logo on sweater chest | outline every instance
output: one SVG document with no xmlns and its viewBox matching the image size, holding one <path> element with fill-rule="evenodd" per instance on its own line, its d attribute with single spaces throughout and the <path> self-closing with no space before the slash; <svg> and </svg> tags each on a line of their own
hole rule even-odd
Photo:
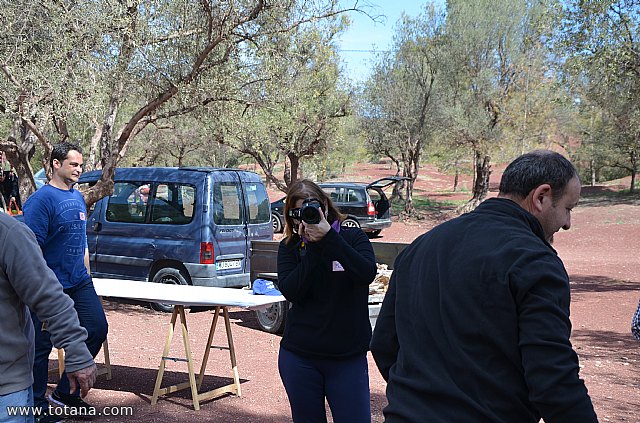
<svg viewBox="0 0 640 423">
<path fill-rule="evenodd" d="M 332 264 L 332 271 L 335 272 L 341 272 L 345 271 L 345 270 L 339 261 L 333 261 Z"/>
</svg>

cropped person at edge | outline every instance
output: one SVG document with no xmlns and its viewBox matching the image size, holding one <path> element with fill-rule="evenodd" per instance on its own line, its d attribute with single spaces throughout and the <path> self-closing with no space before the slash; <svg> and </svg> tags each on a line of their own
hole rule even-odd
<svg viewBox="0 0 640 423">
<path fill-rule="evenodd" d="M 34 341 L 34 329 L 27 306 L 43 321 L 48 321 L 48 330 L 55 345 L 65 350 L 65 367 L 73 393 L 79 388 L 84 397 L 93 385 L 96 375 L 96 368 L 91 355 L 85 344 L 87 333 L 80 325 L 72 300 L 66 295 L 52 270 L 48 268 L 33 233 L 23 224 L 7 214 L 0 213 L 0 242 L 1 248 L 0 260 L 0 423 L 29 423 L 34 421 L 34 415 L 9 415 L 9 407 L 33 406 L 32 378 Z M 40 422 L 42 416 L 37 416 Z"/>
<path fill-rule="evenodd" d="M 289 399 L 294 422 L 326 422 L 325 397 L 336 423 L 350 423 L 371 422 L 368 368 L 366 356 L 371 335 L 368 313 L 368 286 L 377 274 L 373 249 L 366 234 L 360 228 L 341 228 L 340 223 L 346 217 L 339 212 L 325 192 L 316 184 L 308 180 L 300 180 L 290 186 L 285 203 L 285 237 L 280 243 L 278 255 L 278 288 L 291 303 L 280 347 L 278 364 L 281 377 Z M 319 207 L 320 220 L 318 224 L 305 223 L 297 212 L 305 205 L 312 205 L 314 201 Z"/>
<path fill-rule="evenodd" d="M 568 276 L 563 264 L 550 243 L 555 232 L 571 227 L 571 211 L 578 203 L 581 187 L 576 169 L 566 158 L 552 151 L 537 150 L 519 157 L 507 167 L 502 177 L 498 198 L 487 199 L 473 211 L 444 223 L 418 238 L 397 257 L 388 291 L 382 305 L 371 344 L 372 355 L 387 384 L 388 406 L 383 410 L 387 422 L 474 423 L 537 423 L 542 417 L 546 423 L 594 423 L 597 418 L 583 381 L 579 377 L 578 358 L 570 343 L 571 323 L 569 317 L 570 293 Z"/>
</svg>

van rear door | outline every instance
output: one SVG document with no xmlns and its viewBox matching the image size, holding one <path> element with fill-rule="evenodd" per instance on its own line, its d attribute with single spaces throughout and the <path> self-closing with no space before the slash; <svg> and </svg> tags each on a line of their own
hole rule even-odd
<svg viewBox="0 0 640 423">
<path fill-rule="evenodd" d="M 207 234 L 203 234 L 203 241 L 206 240 L 214 243 L 214 258 L 217 277 L 240 273 L 244 273 L 246 254 L 246 229 L 243 196 L 239 175 L 234 171 L 228 171 L 220 170 L 212 173 L 211 181 L 212 185 L 211 196 L 211 214 L 213 222 L 211 235 L 213 239 L 208 239 Z"/>
<path fill-rule="evenodd" d="M 243 196 L 247 226 L 246 233 L 245 257 L 247 257 L 245 264 L 245 272 L 249 272 L 250 266 L 250 249 L 252 240 L 271 240 L 273 237 L 273 226 L 271 220 L 271 214 L 269 198 L 263 183 L 257 174 L 242 171 L 239 175 L 242 182 Z"/>
</svg>

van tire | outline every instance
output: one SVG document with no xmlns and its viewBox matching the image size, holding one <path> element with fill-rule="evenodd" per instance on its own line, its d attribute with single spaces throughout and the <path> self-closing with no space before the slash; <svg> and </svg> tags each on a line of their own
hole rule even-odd
<svg viewBox="0 0 640 423">
<path fill-rule="evenodd" d="M 271 305 L 271 306 L 264 310 L 256 310 L 256 315 L 259 326 L 263 331 L 274 334 L 281 334 L 284 330 L 287 313 L 289 305 L 288 301 L 282 301 Z"/>
<path fill-rule="evenodd" d="M 187 279 L 184 276 L 181 271 L 175 268 L 162 268 L 154 275 L 153 282 L 156 283 L 161 283 L 179 285 L 188 285 Z M 151 302 L 150 304 L 151 308 L 157 311 L 166 312 L 173 312 L 173 304 L 159 303 Z"/>
</svg>

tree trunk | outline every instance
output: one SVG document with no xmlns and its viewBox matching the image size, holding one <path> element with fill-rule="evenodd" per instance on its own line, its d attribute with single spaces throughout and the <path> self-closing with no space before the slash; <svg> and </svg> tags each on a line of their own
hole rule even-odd
<svg viewBox="0 0 640 423">
<path fill-rule="evenodd" d="M 34 173 L 30 164 L 30 160 L 34 153 L 36 140 L 32 133 L 27 127 L 21 118 L 17 118 L 13 123 L 11 130 L 11 135 L 7 141 L 0 144 L 0 148 L 4 153 L 11 166 L 15 171 L 18 178 L 20 199 L 22 203 L 36 190 L 35 186 Z"/>
<path fill-rule="evenodd" d="M 484 154 L 479 151 L 474 151 L 475 173 L 475 181 L 472 198 L 463 206 L 459 210 L 460 212 L 465 213 L 473 210 L 485 199 L 489 190 L 489 182 L 491 171 L 490 157 L 488 155 Z"/>
<path fill-rule="evenodd" d="M 421 144 L 417 142 L 415 151 L 410 150 L 403 154 L 404 173 L 409 179 L 406 184 L 405 194 L 406 192 L 404 212 L 407 216 L 414 216 L 416 211 L 412 199 L 412 195 L 414 184 L 419 172 L 419 159 L 420 155 L 419 150 L 421 148 Z"/>
<path fill-rule="evenodd" d="M 457 190 L 458 185 L 459 181 L 459 170 L 456 163 L 454 181 L 453 188 L 453 192 L 456 192 Z"/>
<path fill-rule="evenodd" d="M 285 168 L 285 174 L 284 176 L 288 188 L 293 183 L 298 180 L 299 176 L 299 172 L 300 160 L 296 154 L 292 153 L 288 153 L 286 162 L 289 164 L 288 175 L 287 174 L 286 165 Z M 289 177 L 287 181 L 287 176 Z"/>
<path fill-rule="evenodd" d="M 591 186 L 595 186 L 596 182 L 596 178 L 595 161 L 596 160 L 592 159 L 590 161 L 590 166 L 591 182 Z"/>
<path fill-rule="evenodd" d="M 412 193 L 415 179 L 409 179 L 406 183 L 406 192 L 404 212 L 406 215 L 411 216 L 415 214 L 415 208 L 413 204 L 412 197 Z"/>
<path fill-rule="evenodd" d="M 630 161 L 631 163 L 631 176 L 630 189 L 630 193 L 634 193 L 635 191 L 635 182 L 638 169 L 638 155 L 635 151 L 631 153 Z"/>
</svg>

